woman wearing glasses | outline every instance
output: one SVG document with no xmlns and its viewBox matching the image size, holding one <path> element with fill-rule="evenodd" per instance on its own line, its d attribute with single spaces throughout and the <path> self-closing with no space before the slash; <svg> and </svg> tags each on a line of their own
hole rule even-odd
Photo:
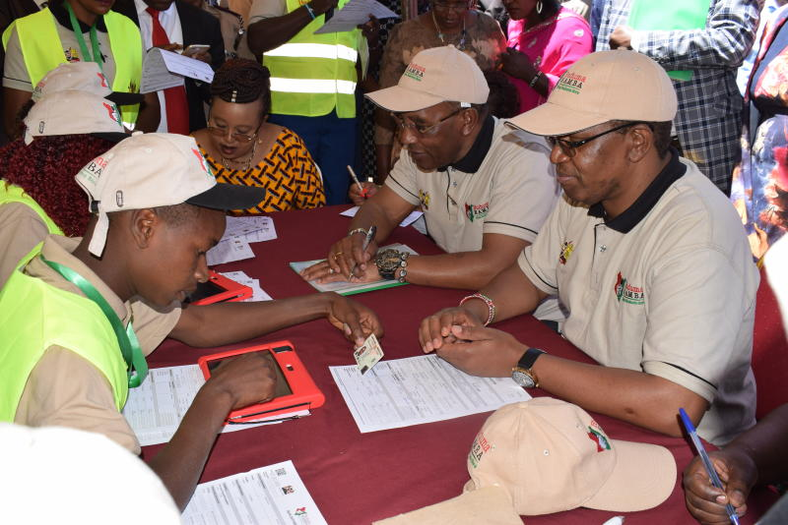
<svg viewBox="0 0 788 525">
<path fill-rule="evenodd" d="M 193 134 L 219 182 L 262 187 L 266 189 L 264 201 L 247 210 L 236 210 L 237 214 L 260 214 L 291 209 L 307 209 L 325 205 L 325 197 L 321 173 L 301 138 L 289 129 L 266 122 L 270 108 L 270 75 L 268 69 L 255 61 L 243 59 L 232 59 L 217 70 L 211 88 L 212 99 L 207 128 L 197 131 Z"/>
<path fill-rule="evenodd" d="M 397 83 L 413 57 L 422 50 L 449 45 L 453 45 L 473 58 L 482 71 L 495 70 L 506 45 L 504 35 L 497 21 L 488 15 L 471 9 L 472 0 L 431 0 L 429 11 L 417 17 L 394 26 L 386 44 L 381 63 L 379 89 L 386 88 Z M 378 180 L 382 182 L 388 174 L 392 165 L 398 156 L 399 146 L 395 141 L 394 124 L 387 113 L 378 111 L 376 115 L 375 138 Z"/>
<path fill-rule="evenodd" d="M 507 51 L 501 56 L 502 70 L 510 76 L 518 90 L 520 98 L 520 113 L 524 112 L 544 103 L 561 75 L 580 58 L 591 52 L 593 45 L 590 27 L 584 18 L 569 9 L 560 6 L 558 0 L 502 0 L 509 15 Z"/>
</svg>

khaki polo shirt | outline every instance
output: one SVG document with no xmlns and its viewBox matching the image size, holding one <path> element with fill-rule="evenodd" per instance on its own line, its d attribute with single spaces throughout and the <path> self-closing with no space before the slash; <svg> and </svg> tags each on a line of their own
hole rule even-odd
<svg viewBox="0 0 788 525">
<path fill-rule="evenodd" d="M 14 422 L 30 426 L 63 426 L 101 433 L 136 454 L 140 453 L 140 445 L 133 431 L 123 416 L 117 411 L 111 386 L 102 373 L 88 361 L 67 349 L 54 345 L 48 348 L 31 373 L 22 395 Z M 45 239 L 42 252 L 48 260 L 60 263 L 74 270 L 90 282 L 107 301 L 125 325 L 133 317 L 133 325 L 144 355 L 150 354 L 172 330 L 180 317 L 181 309 L 174 304 L 166 313 L 157 311 L 140 300 L 124 302 L 85 265 L 71 254 L 81 239 L 50 235 Z M 25 267 L 24 272 L 60 289 L 83 295 L 81 291 L 37 257 Z"/>
<path fill-rule="evenodd" d="M 558 199 L 559 193 L 553 167 L 549 160 L 549 149 L 542 138 L 506 127 L 502 121 L 489 117 L 470 152 L 463 160 L 442 170 L 425 173 L 419 170 L 408 154 L 402 154 L 384 183 L 407 202 L 415 206 L 422 205 L 428 233 L 444 251 L 451 253 L 481 250 L 483 234 L 490 233 L 502 234 L 532 242 Z M 463 171 L 456 166 L 479 164 L 474 171 Z M 489 146 L 485 148 L 485 132 Z"/>
<path fill-rule="evenodd" d="M 30 206 L 17 202 L 11 202 L 0 205 L 0 287 L 1 289 L 22 258 L 26 255 L 49 234 L 47 226 Z"/>
<path fill-rule="evenodd" d="M 561 200 L 533 245 L 526 248 L 517 261 L 523 272 L 541 291 L 558 294 L 569 313 L 562 332 L 570 341 L 602 365 L 646 372 L 673 381 L 705 398 L 711 404 L 697 429 L 702 438 L 721 446 L 755 423 L 755 383 L 750 365 L 756 292 L 760 274 L 754 265 L 741 222 L 729 201 L 691 162 L 674 154 L 672 161 L 630 209 L 606 223 L 599 205 L 589 208 Z"/>
</svg>

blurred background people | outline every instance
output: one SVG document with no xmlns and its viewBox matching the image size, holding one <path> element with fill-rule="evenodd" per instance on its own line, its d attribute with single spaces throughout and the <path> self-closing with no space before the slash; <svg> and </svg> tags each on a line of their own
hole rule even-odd
<svg viewBox="0 0 788 525">
<path fill-rule="evenodd" d="M 115 8 L 139 25 L 144 48 L 158 47 L 171 51 L 181 50 L 186 55 L 209 64 L 215 70 L 224 62 L 225 56 L 224 44 L 219 22 L 215 17 L 202 10 L 180 0 L 117 0 Z M 210 99 L 209 85 L 186 77 L 184 86 L 177 86 L 156 92 L 161 110 L 161 117 L 156 131 L 184 134 L 206 127 L 204 103 Z M 208 49 L 189 50 L 189 45 L 209 45 Z"/>
<path fill-rule="evenodd" d="M 758 56 L 754 63 L 745 94 L 745 106 L 743 114 L 743 131 L 741 135 L 742 158 L 733 175 L 731 198 L 741 217 L 746 229 L 754 257 L 760 260 L 769 247 L 788 230 L 788 28 L 785 23 L 788 18 L 788 5 L 777 10 L 765 27 Z"/>
<path fill-rule="evenodd" d="M 91 61 L 99 64 L 105 77 L 110 81 L 113 91 L 139 93 L 142 71 L 142 43 L 139 30 L 129 18 L 112 10 L 115 0 L 50 0 L 47 7 L 40 11 L 14 21 L 3 35 L 5 53 L 3 84 L 3 108 L 5 130 L 12 139 L 21 133 L 16 120 L 19 109 L 30 99 L 33 88 L 45 74 L 61 63 L 79 61 Z M 143 104 L 122 106 L 123 122 L 143 131 L 155 130 L 159 120 L 159 109 L 155 94 L 146 94 Z"/>
<path fill-rule="evenodd" d="M 511 76 L 520 96 L 520 113 L 527 111 L 543 103 L 558 81 L 559 77 L 577 60 L 592 51 L 592 37 L 589 26 L 585 19 L 574 11 L 560 5 L 557 0 L 504 0 L 503 4 L 509 14 L 507 50 L 501 57 L 503 71 Z"/>
<path fill-rule="evenodd" d="M 325 204 L 325 195 L 320 172 L 301 138 L 291 130 L 267 121 L 271 105 L 270 76 L 268 69 L 253 60 L 233 59 L 226 62 L 217 72 L 211 87 L 212 100 L 208 127 L 193 134 L 219 182 L 266 188 L 265 200 L 252 208 L 238 211 L 239 213 L 258 214 L 294 209 L 314 208 Z"/>
</svg>

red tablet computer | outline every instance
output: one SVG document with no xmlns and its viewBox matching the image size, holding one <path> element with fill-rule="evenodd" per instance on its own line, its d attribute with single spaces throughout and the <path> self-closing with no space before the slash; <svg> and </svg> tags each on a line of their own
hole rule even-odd
<svg viewBox="0 0 788 525">
<path fill-rule="evenodd" d="M 199 283 L 196 290 L 190 294 L 187 300 L 193 304 L 198 305 L 206 305 L 221 302 L 237 302 L 251 297 L 253 292 L 250 287 L 232 280 L 210 269 L 208 282 Z"/>
<path fill-rule="evenodd" d="M 232 358 L 248 352 L 264 352 L 266 357 L 272 360 L 277 377 L 277 387 L 274 399 L 253 405 L 231 412 L 228 416 L 226 423 L 250 423 L 256 420 L 322 406 L 325 400 L 323 393 L 317 387 L 296 353 L 292 344 L 288 341 L 280 341 L 272 343 L 253 346 L 210 355 L 199 358 L 198 363 L 206 380 L 210 377 L 211 371 L 225 359 Z"/>
</svg>

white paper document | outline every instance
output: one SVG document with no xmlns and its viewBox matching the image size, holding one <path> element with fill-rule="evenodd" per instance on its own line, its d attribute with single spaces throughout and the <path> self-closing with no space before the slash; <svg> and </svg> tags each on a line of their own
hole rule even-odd
<svg viewBox="0 0 788 525">
<path fill-rule="evenodd" d="M 182 514 L 182 520 L 185 525 L 297 525 L 327 525 L 325 520 L 300 477 L 291 460 L 198 485 L 189 504 Z"/>
<path fill-rule="evenodd" d="M 205 380 L 199 365 L 189 365 L 151 369 L 145 381 L 138 387 L 129 390 L 128 400 L 123 410 L 123 414 L 133 430 L 142 446 L 166 443 L 172 438 L 182 419 Z M 251 424 L 235 425 L 224 425 L 222 432 L 230 432 L 283 421 L 283 415 L 272 416 L 271 421 Z M 309 415 L 310 411 L 307 410 L 286 415 L 300 417 Z"/>
<path fill-rule="evenodd" d="M 272 217 L 236 217 L 228 216 L 226 220 L 226 228 L 221 241 L 207 252 L 207 262 L 209 266 L 255 258 L 249 243 L 259 242 L 276 239 L 277 235 Z"/>
<path fill-rule="evenodd" d="M 528 400 L 532 397 L 510 378 L 492 378 L 471 376 L 460 371 L 435 355 L 426 355 L 394 360 L 381 361 L 363 376 L 355 365 L 328 367 L 361 433 L 371 432 L 434 422 L 495 410 L 507 404 Z"/>
<path fill-rule="evenodd" d="M 140 93 L 148 93 L 184 84 L 184 77 L 190 78 L 210 84 L 213 79 L 214 73 L 211 66 L 199 60 L 173 52 L 154 47 L 148 50 L 144 58 L 142 78 L 140 89 Z"/>
<path fill-rule="evenodd" d="M 400 18 L 397 14 L 375 0 L 351 0 L 342 9 L 337 11 L 330 20 L 313 33 L 315 34 L 344 32 L 353 30 L 357 26 L 365 23 L 369 21 L 369 15 L 372 15 L 379 19 L 390 18 Z"/>
<path fill-rule="evenodd" d="M 423 211 L 414 210 L 407 216 L 402 220 L 399 226 L 406 227 L 410 225 L 417 220 L 423 215 Z M 354 217 L 357 213 L 359 209 L 359 206 L 355 206 L 340 213 L 341 216 Z"/>
<path fill-rule="evenodd" d="M 252 289 L 253 293 L 252 297 L 243 300 L 242 302 L 252 302 L 272 300 L 272 297 L 265 292 L 260 286 L 260 283 L 258 279 L 254 279 L 249 276 L 243 271 L 235 271 L 231 272 L 221 272 L 219 273 L 234 281 L 250 287 Z"/>
</svg>

